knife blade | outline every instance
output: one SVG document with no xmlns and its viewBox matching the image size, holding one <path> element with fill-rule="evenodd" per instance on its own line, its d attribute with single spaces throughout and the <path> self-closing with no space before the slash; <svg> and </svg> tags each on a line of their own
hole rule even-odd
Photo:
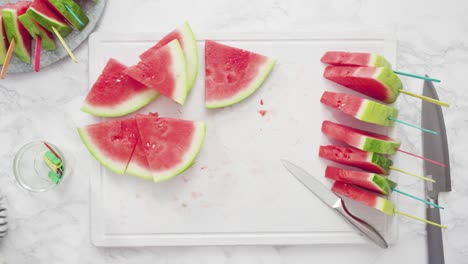
<svg viewBox="0 0 468 264">
<path fill-rule="evenodd" d="M 382 248 L 387 248 L 388 244 L 378 231 L 368 223 L 349 212 L 345 205 L 344 201 L 306 171 L 298 166 L 286 160 L 281 160 L 285 168 L 300 182 L 306 187 L 323 202 L 344 218 L 352 226 L 361 234 Z"/>
<path fill-rule="evenodd" d="M 441 107 L 438 105 L 423 101 L 422 103 L 421 122 L 423 127 L 439 132 L 439 135 L 428 135 L 428 133 L 422 133 L 423 155 L 427 158 L 438 161 L 448 166 L 449 164 L 449 157 L 447 140 L 445 124 Z M 425 162 L 423 170 L 425 175 L 434 179 L 436 183 L 426 182 L 425 187 L 426 196 L 429 201 L 438 204 L 438 200 L 439 192 L 447 192 L 451 191 L 451 176 L 449 167 L 443 167 L 430 163 Z M 441 229 L 428 224 L 426 227 L 427 231 L 428 259 L 430 264 L 436 264 L 444 263 L 444 256 L 442 234 Z M 423 88 L 423 95 L 433 98 L 437 100 L 439 99 L 433 83 L 425 80 Z M 428 220 L 440 223 L 440 209 L 429 206 L 426 209 L 426 216 Z"/>
</svg>

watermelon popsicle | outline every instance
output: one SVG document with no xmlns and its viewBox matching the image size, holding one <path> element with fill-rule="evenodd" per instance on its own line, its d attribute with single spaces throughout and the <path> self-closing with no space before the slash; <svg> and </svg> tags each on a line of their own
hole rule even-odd
<svg viewBox="0 0 468 264">
<path fill-rule="evenodd" d="M 48 30 L 48 31 L 53 32 L 53 27 L 57 30 L 62 37 L 66 37 L 70 32 L 71 34 L 72 29 L 62 16 L 58 13 L 51 7 L 49 5 L 47 0 L 34 0 L 31 5 L 27 11 L 28 15 L 42 26 Z"/>
<path fill-rule="evenodd" d="M 333 192 L 339 195 L 344 196 L 352 200 L 370 207 L 378 210 L 386 214 L 393 216 L 396 214 L 402 215 L 410 218 L 416 220 L 442 228 L 446 228 L 446 226 L 421 218 L 396 210 L 394 203 L 389 200 L 379 196 L 373 193 L 360 188 L 353 185 L 337 181 L 333 185 L 331 189 Z"/>
<path fill-rule="evenodd" d="M 322 56 L 321 61 L 323 63 L 336 66 L 359 66 L 382 67 L 386 67 L 392 69 L 391 65 L 382 55 L 373 53 L 355 52 L 333 51 L 328 51 Z M 401 75 L 412 77 L 435 82 L 440 82 L 440 80 L 420 75 L 412 74 L 399 71 L 393 70 L 394 73 Z"/>
<path fill-rule="evenodd" d="M 52 33 L 47 30 L 31 18 L 31 16 L 26 13 L 18 17 L 21 23 L 24 27 L 34 39 L 39 38 L 40 38 L 42 43 L 42 47 L 46 50 L 54 50 L 56 49 L 56 45 Z"/>
<path fill-rule="evenodd" d="M 79 31 L 83 30 L 89 22 L 89 19 L 85 13 L 81 8 L 75 1 L 71 0 L 46 0 L 49 4 L 69 22 L 74 27 Z"/>
<path fill-rule="evenodd" d="M 10 43 L 12 39 L 15 39 L 16 47 L 15 45 L 14 54 L 22 61 L 29 64 L 31 63 L 31 53 L 32 39 L 28 32 L 19 21 L 18 17 L 25 13 L 29 7 L 31 2 L 20 1 L 13 4 L 8 4 L 4 5 L 2 12 L 2 16 L 4 24 L 7 37 Z"/>
<path fill-rule="evenodd" d="M 340 147 L 332 145 L 328 145 L 326 146 L 320 146 L 319 151 L 319 156 L 322 158 L 339 163 L 345 165 L 357 167 L 369 172 L 380 174 L 387 175 L 389 174 L 390 168 L 393 164 L 391 160 L 379 154 L 372 152 L 367 152 L 354 148 Z"/>
<path fill-rule="evenodd" d="M 322 131 L 326 136 L 343 142 L 351 146 L 365 151 L 391 155 L 395 154 L 397 150 L 400 146 L 400 141 L 391 138 L 387 136 L 358 129 L 347 126 L 329 121 L 325 120 L 322 124 Z"/>
</svg>

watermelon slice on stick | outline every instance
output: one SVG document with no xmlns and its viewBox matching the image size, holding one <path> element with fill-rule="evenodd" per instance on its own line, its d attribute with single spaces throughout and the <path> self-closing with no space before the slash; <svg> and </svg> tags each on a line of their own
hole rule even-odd
<svg viewBox="0 0 468 264">
<path fill-rule="evenodd" d="M 329 51 L 324 54 L 320 60 L 322 63 L 329 64 L 335 66 L 358 66 L 381 67 L 386 67 L 390 69 L 392 68 L 390 63 L 382 56 L 378 54 L 357 52 L 330 51 Z"/>
<path fill-rule="evenodd" d="M 340 147 L 332 145 L 328 145 L 326 146 L 320 146 L 319 151 L 319 156 L 322 158 L 342 164 L 355 167 L 360 168 L 366 171 L 375 173 L 379 174 L 388 175 L 393 162 L 381 155 L 373 152 L 367 152 L 354 148 Z"/>
<path fill-rule="evenodd" d="M 71 0 L 47 0 L 49 4 L 69 22 L 74 27 L 81 32 L 89 22 L 89 19 L 85 13 L 75 1 Z"/>
<path fill-rule="evenodd" d="M 375 99 L 387 103 L 394 103 L 403 87 L 403 86 L 397 75 L 392 72 L 389 68 L 383 67 L 362 67 L 340 66 L 327 66 L 323 76 L 327 79 L 351 89 Z"/>
<path fill-rule="evenodd" d="M 200 150 L 204 140 L 205 134 L 205 124 L 202 122 L 197 122 L 160 117 L 154 114 L 149 115 L 136 115 L 136 120 L 141 140 L 151 173 L 152 177 L 155 182 L 161 182 L 171 178 L 181 173 L 190 167 L 194 162 L 197 155 Z M 132 167 L 132 172 L 138 171 L 146 171 L 146 167 L 141 170 L 134 170 Z"/>
<path fill-rule="evenodd" d="M 338 93 L 325 91 L 321 97 L 320 102 L 326 105 L 364 122 L 366 122 L 384 126 L 394 126 L 394 121 L 389 119 L 389 117 L 396 119 L 398 115 L 398 109 L 370 100 L 355 96 L 350 95 L 343 93 Z"/>
<path fill-rule="evenodd" d="M 183 51 L 178 41 L 179 40 L 174 40 L 162 47 L 153 51 L 151 55 L 146 57 L 136 65 L 130 67 L 123 72 L 125 73 L 146 86 L 151 88 L 165 96 L 169 97 L 180 104 L 184 105 L 187 95 L 188 88 L 187 71 L 187 67 Z"/>
<path fill-rule="evenodd" d="M 344 183 L 336 181 L 333 185 L 331 189 L 334 192 L 339 195 L 347 197 L 354 201 L 368 206 L 376 209 L 384 213 L 389 215 L 393 215 L 398 214 L 419 221 L 442 228 L 446 228 L 446 226 L 440 224 L 435 222 L 430 221 L 396 210 L 395 205 L 390 201 L 373 193 L 357 187 L 351 184 Z"/>
<path fill-rule="evenodd" d="M 128 68 L 128 67 L 115 59 L 111 58 L 107 63 L 103 71 L 91 88 L 81 108 L 82 111 L 96 116 L 109 117 L 113 117 L 125 115 L 135 111 L 145 106 L 157 97 L 158 93 L 135 80 L 123 72 Z"/>
<path fill-rule="evenodd" d="M 390 69 L 392 68 L 391 64 L 381 55 L 373 53 L 354 52 L 334 51 L 328 51 L 321 57 L 321 62 L 332 65 L 337 66 L 359 66 L 382 67 L 386 67 Z M 440 82 L 440 80 L 424 76 L 393 70 L 393 72 L 397 74 L 416 78 L 436 82 Z"/>
<path fill-rule="evenodd" d="M 19 15 L 19 20 L 29 33 L 34 39 L 39 38 L 41 39 L 41 43 L 42 47 L 46 50 L 54 50 L 56 49 L 56 45 L 52 33 L 47 30 L 31 18 L 31 16 L 26 13 L 20 16 Z"/>
<path fill-rule="evenodd" d="M 6 55 L 8 48 L 8 40 L 6 34 L 4 23 L 2 16 L 2 13 L 3 7 L 0 7 L 0 65 L 2 65 L 5 60 Z"/>
<path fill-rule="evenodd" d="M 24 14 L 27 10 L 31 4 L 31 2 L 20 1 L 13 4 L 7 4 L 3 6 L 2 15 L 7 37 L 9 42 L 14 38 L 16 45 L 14 50 L 14 54 L 22 61 L 29 64 L 31 63 L 31 53 L 32 39 L 29 33 L 19 21 L 18 17 Z"/>
<path fill-rule="evenodd" d="M 57 30 L 62 37 L 66 37 L 70 32 L 71 34 L 72 29 L 60 14 L 55 11 L 53 7 L 49 6 L 48 0 L 34 0 L 31 5 L 27 11 L 27 14 L 33 18 L 37 22 L 45 28 L 50 32 L 53 32 L 53 27 Z"/>
<path fill-rule="evenodd" d="M 138 129 L 134 118 L 130 118 L 128 119 L 107 121 L 78 128 L 78 132 L 82 141 L 90 153 L 105 167 L 118 174 L 123 174 L 125 171 L 136 146 L 139 136 Z"/>
<path fill-rule="evenodd" d="M 198 49 L 196 40 L 192 30 L 188 22 L 185 22 L 184 24 L 173 31 L 160 40 L 157 44 L 146 51 L 140 55 L 140 59 L 144 60 L 149 57 L 158 49 L 164 46 L 173 40 L 177 39 L 183 50 L 185 56 L 187 67 L 188 91 L 190 91 L 195 83 L 197 77 L 199 61 L 198 60 Z"/>
<path fill-rule="evenodd" d="M 353 147 L 366 151 L 370 152 L 374 152 L 384 154 L 395 154 L 397 150 L 400 146 L 400 141 L 391 138 L 387 136 L 358 129 L 336 123 L 329 121 L 323 121 L 322 126 L 322 131 L 325 135 L 329 137 L 343 142 Z"/>
<path fill-rule="evenodd" d="M 378 174 L 361 171 L 350 170 L 329 166 L 327 166 L 325 172 L 325 177 L 334 180 L 350 184 L 354 184 L 361 187 L 378 193 L 382 195 L 389 196 L 393 189 L 398 184 Z"/>
<path fill-rule="evenodd" d="M 245 99 L 254 93 L 262 84 L 268 76 L 275 64 L 276 60 L 259 54 L 221 44 L 213 41 L 207 40 L 205 43 L 205 106 L 208 108 L 218 108 L 228 106 L 239 102 Z"/>
</svg>

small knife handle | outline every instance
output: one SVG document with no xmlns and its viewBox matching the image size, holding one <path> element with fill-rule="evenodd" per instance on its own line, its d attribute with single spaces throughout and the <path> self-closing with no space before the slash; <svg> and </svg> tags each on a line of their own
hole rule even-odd
<svg viewBox="0 0 468 264">
<path fill-rule="evenodd" d="M 427 226 L 426 224 L 427 232 L 428 252 L 428 256 L 429 264 L 441 264 L 445 263 L 444 260 L 443 242 L 441 228 L 428 224 Z M 428 220 L 433 222 L 440 223 L 440 209 L 436 208 L 432 208 L 428 207 L 426 210 L 426 216 Z"/>
<path fill-rule="evenodd" d="M 383 248 L 388 248 L 388 244 L 385 240 L 375 228 L 363 220 L 355 216 L 351 213 L 347 209 L 343 200 L 341 200 L 340 206 L 334 208 L 340 214 L 353 226 L 362 234 L 370 240 L 379 246 Z"/>
</svg>

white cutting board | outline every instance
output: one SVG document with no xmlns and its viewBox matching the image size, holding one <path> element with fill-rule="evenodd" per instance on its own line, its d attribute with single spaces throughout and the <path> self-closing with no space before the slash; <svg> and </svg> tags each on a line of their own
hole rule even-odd
<svg viewBox="0 0 468 264">
<path fill-rule="evenodd" d="M 95 163 L 96 175 L 91 175 L 91 224 L 92 242 L 98 246 L 208 245 L 251 244 L 298 244 L 365 243 L 363 239 L 338 216 L 295 179 L 280 163 L 280 159 L 287 159 L 303 167 L 325 184 L 330 185 L 330 181 L 324 178 L 324 170 L 327 163 L 318 157 L 318 146 L 329 142 L 320 132 L 321 123 L 325 118 L 382 132 L 387 132 L 333 112 L 321 105 L 319 99 L 324 90 L 352 92 L 329 82 L 322 77 L 324 66 L 318 61 L 326 50 L 342 50 L 376 52 L 382 54 L 395 64 L 396 43 L 376 34 L 364 34 L 360 32 L 318 32 L 298 34 L 197 34 L 200 60 L 198 78 L 185 106 L 180 106 L 162 96 L 139 112 L 158 112 L 163 116 L 204 121 L 208 124 L 205 143 L 194 166 L 181 175 L 165 183 L 157 184 L 129 176 L 116 175 Z M 204 39 L 210 39 L 277 58 L 278 63 L 262 87 L 252 96 L 239 104 L 222 109 L 210 110 L 204 108 Z M 89 80 L 91 86 L 111 56 L 129 65 L 136 63 L 139 54 L 157 42 L 162 34 L 141 34 L 125 35 L 97 33 L 90 38 Z M 377 211 L 353 202 L 347 202 L 355 214 L 372 223 L 391 243 L 395 238 L 395 220 Z M 101 120 L 97 118 L 89 117 L 89 124 Z M 267 110 L 265 117 L 259 114 L 258 110 Z"/>
</svg>

